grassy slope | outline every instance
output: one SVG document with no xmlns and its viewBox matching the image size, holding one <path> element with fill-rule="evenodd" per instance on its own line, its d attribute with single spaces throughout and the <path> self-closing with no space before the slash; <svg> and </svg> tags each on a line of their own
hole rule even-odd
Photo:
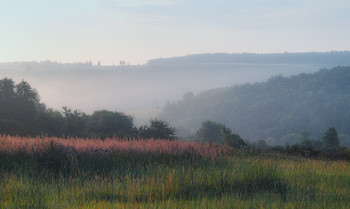
<svg viewBox="0 0 350 209">
<path fill-rule="evenodd" d="M 80 151 L 73 155 L 65 150 L 68 146 L 62 148 L 56 138 L 53 144 L 48 143 L 46 139 L 33 147 L 19 148 L 20 141 L 29 139 L 8 139 L 1 137 L 0 142 L 0 208 L 157 208 L 310 208 L 348 208 L 350 201 L 350 162 L 338 161 L 323 161 L 292 157 L 257 155 L 253 156 L 247 153 L 230 152 L 220 147 L 205 145 L 195 145 L 190 154 L 182 151 L 186 144 L 170 142 L 162 144 L 163 148 L 166 152 L 154 154 L 158 151 L 148 152 L 135 152 L 117 151 L 92 153 Z M 217 150 L 218 155 L 195 151 L 204 148 Z M 10 140 L 16 141 L 16 148 L 1 146 Z M 154 147 L 157 141 L 151 141 L 150 146 Z M 176 145 L 178 150 L 168 149 Z M 102 141 L 95 144 L 103 145 Z"/>
</svg>

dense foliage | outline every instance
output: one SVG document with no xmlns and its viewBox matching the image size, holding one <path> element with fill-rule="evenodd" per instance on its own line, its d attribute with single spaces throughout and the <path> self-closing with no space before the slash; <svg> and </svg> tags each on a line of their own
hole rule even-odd
<svg viewBox="0 0 350 209">
<path fill-rule="evenodd" d="M 154 120 L 150 120 L 150 126 L 143 126 L 139 128 L 139 136 L 143 138 L 148 138 L 163 139 L 167 139 L 171 140 L 175 139 L 175 129 L 169 125 L 166 121 L 159 120 L 157 119 L 152 119 Z"/>
<path fill-rule="evenodd" d="M 223 124 L 216 123 L 212 121 L 206 121 L 202 123 L 202 127 L 197 131 L 194 137 L 195 141 L 211 143 L 219 144 L 223 144 L 227 145 L 231 147 L 240 148 L 247 146 L 247 145 L 241 137 L 237 134 L 232 133 L 232 131 L 227 127 Z"/>
<path fill-rule="evenodd" d="M 138 137 L 170 139 L 174 139 L 176 130 L 164 121 L 160 120 L 153 120 L 150 127 L 145 126 L 138 129 L 134 126 L 132 117 L 123 113 L 104 110 L 95 111 L 90 115 L 84 113 L 77 110 L 73 110 L 64 106 L 62 112 L 56 111 L 47 107 L 41 103 L 37 92 L 25 81 L 15 84 L 13 80 L 5 78 L 0 80 L 0 134 L 4 134 L 24 136 L 33 136 L 40 135 L 74 137 L 90 137 L 101 138 L 112 137 L 131 138 Z"/>
<path fill-rule="evenodd" d="M 0 131 L 3 133 L 12 133 L 23 134 L 36 131 L 35 129 L 42 115 L 40 112 L 44 107 L 39 103 L 39 97 L 36 91 L 30 87 L 30 86 L 27 82 L 23 81 L 17 84 L 16 85 L 12 79 L 5 78 L 0 81 Z"/>
<path fill-rule="evenodd" d="M 238 85 L 232 87 L 209 90 L 196 95 L 188 93 L 182 99 L 176 103 L 168 103 L 164 108 L 160 118 L 167 120 L 171 124 L 177 127 L 187 128 L 193 133 L 200 128 L 202 121 L 210 120 L 227 125 L 234 133 L 238 133 L 245 139 L 252 141 L 264 139 L 271 144 L 278 144 L 287 145 L 280 139 L 290 134 L 297 134 L 304 130 L 311 133 L 310 139 L 320 140 L 324 132 L 328 127 L 335 127 L 345 141 L 341 142 L 345 144 L 349 138 L 350 132 L 350 67 L 337 67 L 329 70 L 324 69 L 312 74 L 302 74 L 295 76 L 288 77 L 276 76 L 271 78 L 266 82 L 252 84 Z"/>
</svg>

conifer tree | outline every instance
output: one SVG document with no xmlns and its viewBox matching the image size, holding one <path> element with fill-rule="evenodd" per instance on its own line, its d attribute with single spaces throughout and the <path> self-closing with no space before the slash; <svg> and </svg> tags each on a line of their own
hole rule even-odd
<svg viewBox="0 0 350 209">
<path fill-rule="evenodd" d="M 323 146 L 324 150 L 329 151 L 336 151 L 339 147 L 339 141 L 337 132 L 335 128 L 334 127 L 330 127 L 325 133 L 322 139 L 323 139 Z"/>
</svg>

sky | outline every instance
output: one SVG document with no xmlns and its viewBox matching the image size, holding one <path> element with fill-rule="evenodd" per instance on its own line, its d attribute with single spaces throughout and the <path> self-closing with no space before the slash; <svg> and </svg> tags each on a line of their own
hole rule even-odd
<svg viewBox="0 0 350 209">
<path fill-rule="evenodd" d="M 66 63 L 92 61 L 95 65 L 99 60 L 102 65 L 118 65 L 122 59 L 130 64 L 144 64 L 149 60 L 154 58 L 180 56 L 192 54 L 221 52 L 232 53 L 250 52 L 256 53 L 328 51 L 341 51 L 350 49 L 350 0 L 190 0 L 13 0 L 0 0 L 0 62 L 27 61 L 43 61 L 48 60 Z"/>
</svg>

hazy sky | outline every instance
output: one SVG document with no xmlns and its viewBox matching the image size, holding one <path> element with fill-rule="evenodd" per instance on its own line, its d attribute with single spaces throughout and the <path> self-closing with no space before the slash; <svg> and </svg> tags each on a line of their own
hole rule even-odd
<svg viewBox="0 0 350 209">
<path fill-rule="evenodd" d="M 285 52 L 345 50 L 350 50 L 350 0 L 193 0 L 0 0 L 0 62 L 15 61 L 49 60 L 65 62 L 74 62 L 91 60 L 95 65 L 99 59 L 103 65 L 119 64 L 120 59 L 133 64 L 142 64 L 153 58 L 178 56 L 190 54 L 214 52 L 226 52 L 230 53 L 243 52 Z"/>
</svg>

